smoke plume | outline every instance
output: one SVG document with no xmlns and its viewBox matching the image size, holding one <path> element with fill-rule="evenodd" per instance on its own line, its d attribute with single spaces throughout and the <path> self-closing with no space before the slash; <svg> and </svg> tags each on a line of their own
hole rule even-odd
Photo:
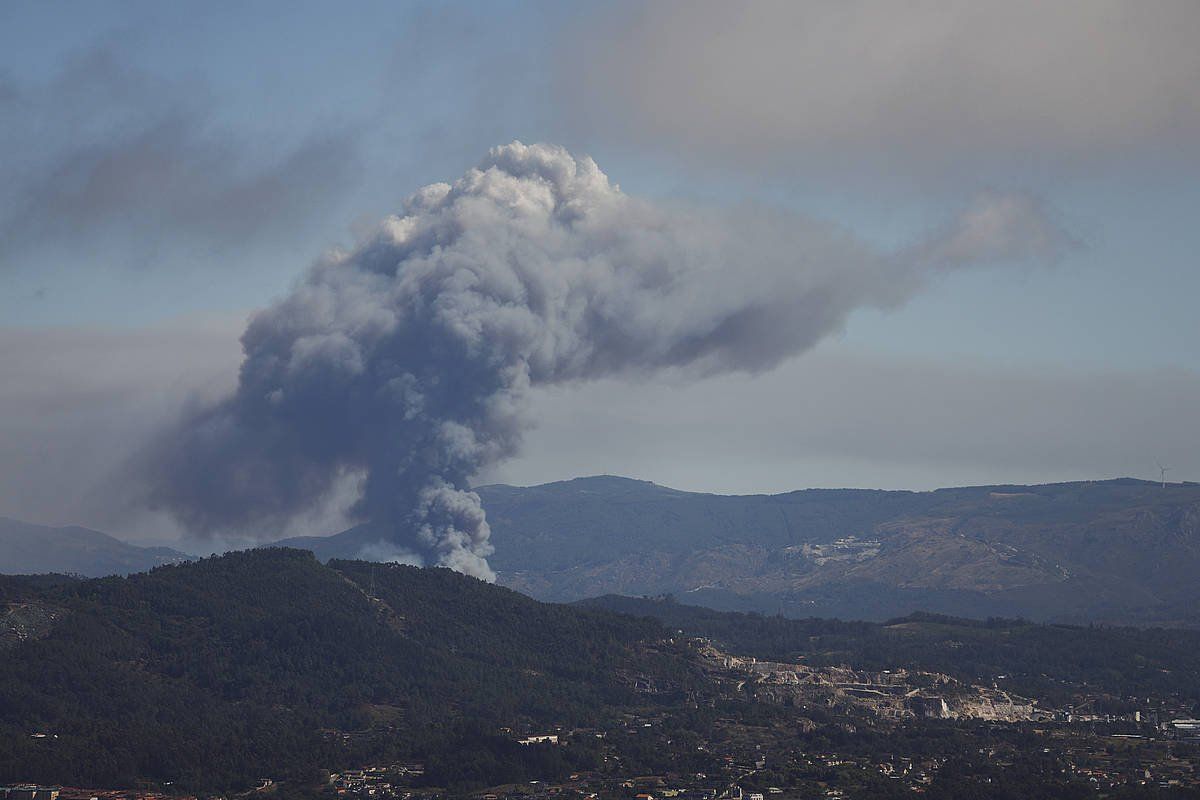
<svg viewBox="0 0 1200 800">
<path fill-rule="evenodd" d="M 236 392 L 219 404 L 189 415 L 155 447 L 152 498 L 196 531 L 260 530 L 317 506 L 350 476 L 362 476 L 354 514 L 383 529 L 397 552 L 491 580 L 489 527 L 471 480 L 480 470 L 515 453 L 531 423 L 524 411 L 532 387 L 613 376 L 638 376 L 669 369 L 695 374 L 767 370 L 838 329 L 856 308 L 894 306 L 913 294 L 930 274 L 976 261 L 1053 255 L 1071 242 L 1028 198 L 992 195 L 934 237 L 897 254 L 881 254 L 832 226 L 777 212 L 722 213 L 668 208 L 626 195 L 591 161 L 554 146 L 515 143 L 497 148 L 455 183 L 423 187 L 354 251 L 332 253 L 313 267 L 291 293 L 253 318 L 243 336 L 244 359 Z"/>
</svg>

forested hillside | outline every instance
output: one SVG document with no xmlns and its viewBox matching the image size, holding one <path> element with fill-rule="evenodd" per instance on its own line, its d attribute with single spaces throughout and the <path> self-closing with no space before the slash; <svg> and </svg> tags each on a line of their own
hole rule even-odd
<svg viewBox="0 0 1200 800">
<path fill-rule="evenodd" d="M 833 784 L 856 789 L 910 791 L 878 775 L 877 764 L 905 752 L 939 774 L 929 796 L 953 797 L 958 780 L 1001 780 L 1012 796 L 1057 797 L 1069 782 L 1062 769 L 1105 757 L 1091 737 L 1096 724 L 1118 734 L 1159 731 L 1133 714 L 1149 712 L 1166 721 L 1191 712 L 1200 694 L 1200 633 L 1052 626 L 1009 620 L 972 621 L 922 615 L 880 624 L 725 613 L 659 600 L 607 597 L 581 607 L 547 604 L 448 570 L 334 560 L 325 565 L 306 551 L 267 548 L 161 568 L 124 578 L 82 580 L 61 575 L 0 578 L 0 780 L 98 787 L 144 786 L 176 792 L 244 792 L 269 776 L 279 797 L 337 796 L 329 773 L 357 767 L 419 761 L 425 770 L 402 779 L 423 798 L 467 795 L 484 787 L 552 780 L 621 798 L 631 775 L 669 774 L 707 797 L 740 781 L 761 791 L 782 784 L 820 793 Z M 721 651 L 796 664 L 796 670 L 848 665 L 865 672 L 834 682 L 836 668 L 802 687 L 733 663 Z M 993 700 L 1011 704 L 1010 693 L 1037 698 L 1040 718 L 1032 727 L 995 730 Z M 982 717 L 926 719 L 925 705 L 910 706 L 909 691 L 976 704 Z M 903 674 L 896 696 L 873 693 L 902 717 L 888 716 L 850 693 Z M 974 757 L 985 735 L 1020 766 L 992 777 L 988 757 Z M 1187 744 L 1146 739 L 1147 758 L 1174 765 L 1172 753 L 1193 757 Z M 1049 737 L 1068 737 L 1083 749 L 1062 764 L 1042 758 Z M 853 766 L 834 774 L 806 754 L 839 752 Z M 560 744 L 522 745 L 521 737 L 546 730 L 562 733 Z M 1058 711 L 1085 705 L 1089 720 L 1073 724 Z M 769 752 L 766 771 L 753 765 Z"/>
<path fill-rule="evenodd" d="M 633 699 L 635 676 L 653 673 L 663 685 L 689 680 L 686 665 L 678 653 L 662 646 L 659 623 L 577 608 L 549 605 L 447 570 L 342 562 L 323 565 L 305 551 L 269 549 L 238 553 L 122 578 L 82 581 L 3 580 L 7 636 L 0 644 L 0 779 L 125 786 L 143 778 L 211 788 L 244 785 L 264 773 L 277 776 L 438 749 L 447 737 L 461 736 L 456 721 L 469 719 L 473 730 L 503 725 L 585 721 Z"/>
</svg>

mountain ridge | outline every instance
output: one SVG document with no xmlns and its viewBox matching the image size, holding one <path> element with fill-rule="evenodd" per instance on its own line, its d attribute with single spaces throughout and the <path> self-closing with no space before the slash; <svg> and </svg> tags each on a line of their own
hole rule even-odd
<svg viewBox="0 0 1200 800">
<path fill-rule="evenodd" d="M 144 571 L 160 565 L 189 560 L 193 556 L 165 546 L 144 547 L 130 544 L 111 535 L 81 526 L 51 526 L 35 524 L 0 516 L 0 573 L 9 574 L 70 573 L 93 577 Z"/>
<path fill-rule="evenodd" d="M 707 495 L 603 478 L 550 484 L 526 489 L 481 487 L 498 553 L 491 559 L 503 582 L 543 599 L 572 600 L 608 593 L 637 595 L 675 592 L 711 607 L 810 616 L 832 616 L 880 620 L 920 610 L 971 616 L 1022 616 L 1044 620 L 1198 625 L 1194 576 L 1200 569 L 1200 486 L 1190 483 L 1163 484 L 1129 478 L 1030 485 L 996 484 L 916 492 L 901 490 L 811 489 L 771 495 Z"/>
<path fill-rule="evenodd" d="M 996 484 L 925 491 L 860 489 L 805 489 L 777 494 L 719 495 L 684 491 L 641 480 L 605 474 L 525 487 L 496 484 L 477 487 L 486 508 L 496 551 L 491 560 L 501 583 L 541 600 L 570 601 L 611 593 L 639 596 L 673 593 L 717 609 L 878 620 L 923 611 L 971 617 L 1018 616 L 1045 621 L 1200 626 L 1200 484 L 1162 483 L 1129 478 L 1030 485 Z M 311 550 L 321 558 L 406 562 L 410 557 L 390 542 L 388 532 L 367 523 L 330 536 L 291 537 L 274 544 Z M 84 571 L 48 561 L 38 571 Z"/>
<path fill-rule="evenodd" d="M 39 585 L 20 578 L 0 577 L 0 634 L 0 685 L 0 781 L 31 780 L 88 785 L 131 785 L 144 778 L 212 789 L 249 784 L 260 775 L 303 775 L 314 763 L 335 766 L 441 748 L 461 723 L 481 727 L 595 720 L 606 709 L 645 698 L 634 690 L 631 674 L 640 672 L 675 681 L 680 656 L 664 648 L 660 624 L 590 609 L 540 603 L 514 591 L 446 570 L 340 561 L 321 564 L 310 552 L 260 547 L 132 575 Z"/>
<path fill-rule="evenodd" d="M 482 788 L 582 779 L 624 798 L 635 775 L 701 782 L 707 798 L 751 777 L 763 755 L 782 764 L 788 751 L 857 754 L 870 779 L 880 756 L 934 747 L 945 757 L 976 753 L 981 736 L 997 737 L 996 721 L 1055 726 L 1050 738 L 1028 728 L 1011 729 L 1029 758 L 1065 735 L 1095 741 L 1095 724 L 1120 732 L 1143 730 L 1132 713 L 1139 708 L 1174 720 L 1200 700 L 1200 632 L 1085 626 L 1045 626 L 1019 620 L 972 621 L 921 614 L 883 624 L 726 613 L 660 600 L 605 597 L 577 605 L 549 604 L 447 569 L 319 559 L 302 550 L 260 547 L 126 576 L 97 579 L 0 579 L 0 781 L 75 786 L 137 787 L 163 795 L 250 796 L 254 787 L 279 797 L 336 797 L 333 772 L 402 773 L 401 793 L 425 798 L 480 797 Z M 1132 721 L 1094 720 L 1072 731 L 1063 711 L 1084 707 Z M 977 768 L 947 763 L 940 798 L 962 797 L 953 777 Z M 777 772 L 758 777 L 753 789 L 777 786 L 787 777 Z M 1035 771 L 1013 782 L 1040 787 L 1045 776 Z M 789 778 L 810 787 L 823 776 L 804 773 Z M 1015 791 L 1008 796 L 1064 797 Z"/>
<path fill-rule="evenodd" d="M 637 596 L 674 593 L 717 609 L 880 620 L 921 610 L 972 617 L 1019 616 L 1046 621 L 1200 626 L 1199 595 L 1188 576 L 1200 571 L 1200 485 L 1123 478 L 1030 485 L 992 484 L 921 491 L 862 489 L 806 489 L 777 494 L 719 495 L 679 490 L 646 481 L 608 475 L 579 478 L 526 487 L 495 484 L 477 487 L 487 509 L 496 551 L 491 560 L 501 582 L 543 600 L 570 601 L 611 593 Z M 309 547 L 323 558 L 365 556 L 385 534 L 365 524 L 333 536 L 283 540 L 282 545 Z"/>
</svg>

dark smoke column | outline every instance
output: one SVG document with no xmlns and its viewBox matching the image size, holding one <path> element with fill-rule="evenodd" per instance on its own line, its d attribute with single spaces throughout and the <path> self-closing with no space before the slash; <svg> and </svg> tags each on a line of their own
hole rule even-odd
<svg viewBox="0 0 1200 800">
<path fill-rule="evenodd" d="M 528 391 L 538 385 L 674 369 L 700 374 L 766 370 L 817 342 L 860 306 L 896 306 L 918 289 L 928 273 L 976 260 L 1058 249 L 1067 241 L 1031 202 L 1017 196 L 990 197 L 937 237 L 901 254 L 880 255 L 835 227 L 773 212 L 736 215 L 670 210 L 624 195 L 589 158 L 576 158 L 559 147 L 514 143 L 497 149 L 455 183 L 425 186 L 356 251 L 332 254 L 312 268 L 292 294 L 255 316 L 242 338 L 245 356 L 236 392 L 217 406 L 190 416 L 160 441 L 149 466 L 153 500 L 197 531 L 235 531 L 273 538 L 282 522 L 324 503 L 343 476 L 365 475 L 354 514 L 371 522 L 402 556 L 492 580 L 488 524 L 470 481 L 483 468 L 515 453 L 530 422 L 523 417 Z"/>
</svg>

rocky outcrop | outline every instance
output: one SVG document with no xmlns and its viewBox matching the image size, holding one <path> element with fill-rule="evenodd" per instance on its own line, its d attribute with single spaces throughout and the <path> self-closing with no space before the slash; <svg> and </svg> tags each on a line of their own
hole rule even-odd
<svg viewBox="0 0 1200 800">
<path fill-rule="evenodd" d="M 702 660 L 713 672 L 724 675 L 737 692 L 751 691 L 760 698 L 768 701 L 794 705 L 807 703 L 855 708 L 880 717 L 903 718 L 977 719 L 1010 722 L 1031 720 L 1041 712 L 1035 700 L 1014 695 L 1002 690 L 965 684 L 945 674 L 901 669 L 878 672 L 858 670 L 846 666 L 824 667 L 764 661 L 727 654 L 708 644 L 699 647 Z"/>
</svg>

